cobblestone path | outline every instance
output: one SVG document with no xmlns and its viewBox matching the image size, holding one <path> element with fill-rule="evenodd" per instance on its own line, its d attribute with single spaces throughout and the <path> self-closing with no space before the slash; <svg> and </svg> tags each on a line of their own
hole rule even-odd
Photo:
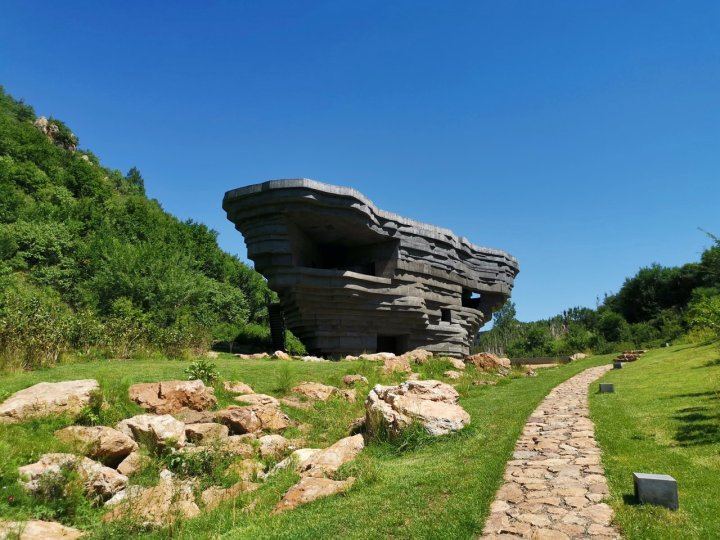
<svg viewBox="0 0 720 540">
<path fill-rule="evenodd" d="M 610 525 L 613 514 L 611 507 L 601 501 L 609 493 L 594 435 L 594 425 L 588 416 L 588 386 L 613 366 L 602 366 L 588 369 L 554 388 L 528 419 L 504 475 L 505 482 L 498 492 L 481 538 L 494 539 L 530 538 L 535 540 L 604 539 L 620 539 L 620 533 Z"/>
</svg>

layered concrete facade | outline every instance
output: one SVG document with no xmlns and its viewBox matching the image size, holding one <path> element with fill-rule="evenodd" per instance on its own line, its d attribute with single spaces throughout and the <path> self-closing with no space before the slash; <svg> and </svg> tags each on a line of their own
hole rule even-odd
<svg viewBox="0 0 720 540">
<path fill-rule="evenodd" d="M 336 357 L 365 352 L 403 352 L 421 347 L 437 353 L 455 356 L 466 355 L 478 330 L 509 297 L 518 268 L 517 260 L 505 252 L 478 246 L 446 229 L 412 220 L 379 209 L 357 190 L 304 179 L 270 181 L 236 189 L 225 193 L 223 205 L 229 219 L 244 236 L 249 257 L 280 298 L 287 324 L 313 354 Z"/>
</svg>

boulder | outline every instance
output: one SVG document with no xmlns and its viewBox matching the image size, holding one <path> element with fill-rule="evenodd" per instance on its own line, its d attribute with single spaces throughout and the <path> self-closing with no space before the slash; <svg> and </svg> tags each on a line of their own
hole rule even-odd
<svg viewBox="0 0 720 540">
<path fill-rule="evenodd" d="M 191 518 L 200 515 L 200 510 L 195 501 L 192 482 L 176 482 L 168 471 L 161 471 L 159 485 L 145 489 L 132 486 L 121 500 L 111 505 L 112 509 L 103 516 L 102 520 L 106 522 L 129 518 L 140 523 L 144 526 L 165 526 L 174 522 L 178 517 Z"/>
<path fill-rule="evenodd" d="M 85 457 L 80 457 L 73 454 L 57 453 L 43 454 L 39 461 L 18 468 L 21 483 L 28 492 L 34 493 L 39 489 L 41 478 L 47 474 L 59 474 L 63 468 L 70 468 L 78 473 L 83 483 L 83 488 L 86 494 L 99 497 L 104 500 L 109 498 L 126 486 L 128 478 L 109 467 Z"/>
<path fill-rule="evenodd" d="M 117 471 L 125 476 L 129 476 L 140 470 L 145 464 L 148 459 L 137 451 L 133 451 L 117 466 Z"/>
<path fill-rule="evenodd" d="M 61 523 L 36 520 L 22 521 L 24 522 L 12 521 L 0 521 L 0 539 L 35 540 L 74 540 L 80 538 L 87 533 L 80 530 L 60 524 Z"/>
<path fill-rule="evenodd" d="M 153 383 L 142 383 L 129 386 L 129 398 L 147 411 L 158 414 L 175 413 L 187 409 L 198 411 L 204 411 L 213 407 L 216 403 L 213 388 L 205 386 L 201 380 L 184 381 L 177 380 L 173 381 L 164 381 Z"/>
<path fill-rule="evenodd" d="M 213 423 L 201 423 L 186 425 L 185 428 L 185 432 L 187 440 L 194 443 L 202 445 L 207 445 L 219 440 L 228 438 L 229 432 L 229 428 L 222 424 L 211 422 Z"/>
<path fill-rule="evenodd" d="M 349 402 L 353 402 L 356 400 L 357 396 L 357 390 L 355 389 L 343 389 L 345 390 L 340 390 L 340 396 L 345 400 Z"/>
<path fill-rule="evenodd" d="M 206 357 L 208 358 L 215 359 L 219 358 L 220 354 L 218 351 L 207 351 L 206 353 Z"/>
<path fill-rule="evenodd" d="M 332 397 L 339 394 L 339 389 L 335 387 L 314 382 L 304 382 L 291 389 L 292 392 L 303 395 L 310 399 L 315 400 L 326 401 Z"/>
<path fill-rule="evenodd" d="M 258 449 L 259 454 L 263 459 L 272 458 L 276 460 L 280 459 L 282 457 L 289 445 L 289 441 L 284 437 L 280 435 L 266 435 L 258 438 L 260 445 Z"/>
<path fill-rule="evenodd" d="M 232 474 L 236 474 L 242 481 L 249 482 L 255 481 L 255 480 L 264 476 L 264 470 L 263 466 L 260 462 L 250 459 L 244 459 L 234 463 L 229 466 L 226 472 L 226 476 Z"/>
<path fill-rule="evenodd" d="M 258 484 L 244 481 L 241 481 L 228 488 L 223 488 L 215 486 L 212 486 L 203 491 L 201 495 L 201 499 L 206 510 L 211 510 L 217 507 L 220 503 L 237 497 L 240 493 L 252 491 L 256 490 L 259 486 Z"/>
<path fill-rule="evenodd" d="M 290 360 L 291 356 L 287 353 L 283 351 L 275 351 L 273 354 L 274 357 L 281 360 Z"/>
<path fill-rule="evenodd" d="M 346 491 L 353 485 L 355 478 L 351 477 L 343 481 L 337 481 L 324 478 L 305 477 L 287 491 L 280 502 L 273 509 L 272 514 L 277 514 L 286 510 L 294 509 L 298 506 L 311 502 L 317 499 L 337 494 Z"/>
<path fill-rule="evenodd" d="M 270 406 L 279 407 L 279 401 L 275 397 L 265 394 L 250 393 L 237 396 L 234 398 L 236 401 L 251 405 Z"/>
<path fill-rule="evenodd" d="M 120 422 L 116 425 L 116 429 L 131 437 L 135 440 L 155 448 L 173 447 L 178 448 L 184 446 L 186 440 L 185 429 L 185 424 L 168 415 L 138 415 Z"/>
<path fill-rule="evenodd" d="M 172 414 L 173 417 L 185 424 L 207 423 L 211 423 L 215 421 L 215 411 L 198 411 L 187 409 Z"/>
<path fill-rule="evenodd" d="M 291 407 L 296 408 L 303 410 L 307 410 L 313 407 L 313 402 L 308 400 L 303 401 L 297 396 L 287 396 L 280 399 L 279 402 L 284 405 Z"/>
<path fill-rule="evenodd" d="M 89 404 L 93 393 L 99 391 L 99 383 L 93 379 L 85 379 L 52 383 L 42 382 L 14 393 L 0 405 L 0 423 L 13 423 L 46 416 L 76 415 Z"/>
<path fill-rule="evenodd" d="M 422 349 L 417 349 L 405 353 L 401 356 L 411 362 L 415 362 L 417 364 L 423 364 L 429 359 L 433 357 L 433 353 L 429 351 Z"/>
<path fill-rule="evenodd" d="M 454 369 L 464 371 L 466 367 L 466 366 L 464 361 L 457 358 L 448 358 L 447 360 L 449 361 Z"/>
<path fill-rule="evenodd" d="M 448 370 L 444 372 L 443 373 L 444 376 L 450 379 L 456 380 L 461 378 L 462 377 L 462 373 L 458 371 L 450 370 Z"/>
<path fill-rule="evenodd" d="M 273 475 L 279 471 L 293 466 L 295 471 L 299 473 L 301 465 L 312 456 L 321 451 L 321 449 L 305 448 L 301 448 L 292 452 L 292 454 L 276 464 L 267 474 L 268 477 Z"/>
<path fill-rule="evenodd" d="M 253 394 L 254 390 L 248 385 L 242 382 L 238 381 L 225 381 L 223 384 L 224 391 L 235 394 Z"/>
<path fill-rule="evenodd" d="M 378 429 L 387 429 L 392 433 L 397 434 L 415 421 L 420 422 L 430 435 L 442 435 L 459 430 L 469 424 L 471 416 L 458 404 L 459 394 L 451 385 L 435 380 L 424 380 L 422 381 L 408 381 L 396 386 L 388 386 L 376 385 L 370 392 L 365 402 L 366 414 L 366 426 L 371 431 Z"/>
<path fill-rule="evenodd" d="M 410 373 L 412 370 L 408 358 L 402 356 L 398 357 L 392 357 L 383 359 L 383 367 L 382 369 L 384 374 L 388 375 L 394 372 L 399 372 Z"/>
<path fill-rule="evenodd" d="M 471 363 L 480 369 L 487 370 L 493 370 L 501 368 L 510 369 L 512 364 L 508 358 L 501 358 L 494 354 L 485 352 L 466 357 L 466 363 Z"/>
<path fill-rule="evenodd" d="M 298 465 L 301 476 L 313 477 L 317 478 L 322 477 L 332 477 L 342 465 L 354 459 L 364 447 L 364 440 L 362 435 L 359 434 L 341 439 L 329 447 L 314 453 L 308 458 Z"/>
<path fill-rule="evenodd" d="M 111 467 L 115 467 L 133 451 L 137 449 L 137 444 L 132 438 L 121 432 L 112 428 L 104 426 L 70 426 L 55 432 L 55 437 L 62 442 L 66 442 L 85 455 Z"/>
<path fill-rule="evenodd" d="M 217 412 L 216 419 L 229 427 L 232 432 L 237 434 L 252 433 L 259 431 L 280 431 L 290 426 L 290 422 L 289 417 L 276 406 L 266 405 L 251 405 L 249 406 L 232 406 Z"/>
<path fill-rule="evenodd" d="M 245 435 L 232 435 L 223 440 L 221 446 L 222 450 L 229 453 L 242 458 L 249 458 L 255 456 L 255 449 L 250 442 L 253 438 L 249 438 Z"/>
<path fill-rule="evenodd" d="M 330 361 L 324 358 L 309 355 L 307 356 L 302 356 L 300 359 L 304 362 L 328 362 Z"/>
<path fill-rule="evenodd" d="M 584 353 L 580 352 L 576 353 L 575 353 L 569 356 L 570 361 L 574 361 L 586 358 L 588 355 Z"/>
<path fill-rule="evenodd" d="M 352 375 L 347 375 L 343 377 L 343 383 L 348 386 L 352 386 L 356 384 L 356 383 L 368 385 L 368 379 L 364 376 L 357 374 Z"/>
</svg>

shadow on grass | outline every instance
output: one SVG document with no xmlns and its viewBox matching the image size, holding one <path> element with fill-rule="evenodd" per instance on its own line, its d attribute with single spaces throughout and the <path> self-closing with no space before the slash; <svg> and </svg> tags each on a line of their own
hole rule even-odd
<svg viewBox="0 0 720 540">
<path fill-rule="evenodd" d="M 720 413 L 717 409 L 706 406 L 696 406 L 681 409 L 672 417 L 681 422 L 681 426 L 677 430 L 674 437 L 677 442 L 682 446 L 695 446 L 720 443 Z M 718 399 L 713 393 L 708 393 L 714 395 L 713 399 Z"/>
<path fill-rule="evenodd" d="M 712 360 L 708 361 L 702 365 L 698 366 L 695 366 L 691 369 L 698 369 L 710 367 L 716 367 L 720 366 L 720 358 L 717 358 Z"/>
<path fill-rule="evenodd" d="M 622 495 L 623 501 L 623 503 L 627 506 L 635 506 L 640 504 L 636 497 L 635 497 L 634 493 L 626 493 Z"/>
</svg>

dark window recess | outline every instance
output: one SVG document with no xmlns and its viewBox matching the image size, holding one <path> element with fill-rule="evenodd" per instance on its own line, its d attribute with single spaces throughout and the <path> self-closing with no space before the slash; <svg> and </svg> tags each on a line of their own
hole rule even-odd
<svg viewBox="0 0 720 540">
<path fill-rule="evenodd" d="M 441 321 L 450 323 L 451 321 L 452 323 L 452 317 L 451 310 L 447 308 L 441 308 Z"/>
<path fill-rule="evenodd" d="M 392 336 L 384 335 L 377 335 L 377 352 L 389 352 L 398 355 L 405 353 L 408 349 L 409 336 L 407 335 Z"/>
<path fill-rule="evenodd" d="M 462 306 L 465 307 L 474 309 L 479 310 L 480 302 L 481 298 L 479 293 L 468 289 L 463 289 L 462 296 Z"/>
</svg>

